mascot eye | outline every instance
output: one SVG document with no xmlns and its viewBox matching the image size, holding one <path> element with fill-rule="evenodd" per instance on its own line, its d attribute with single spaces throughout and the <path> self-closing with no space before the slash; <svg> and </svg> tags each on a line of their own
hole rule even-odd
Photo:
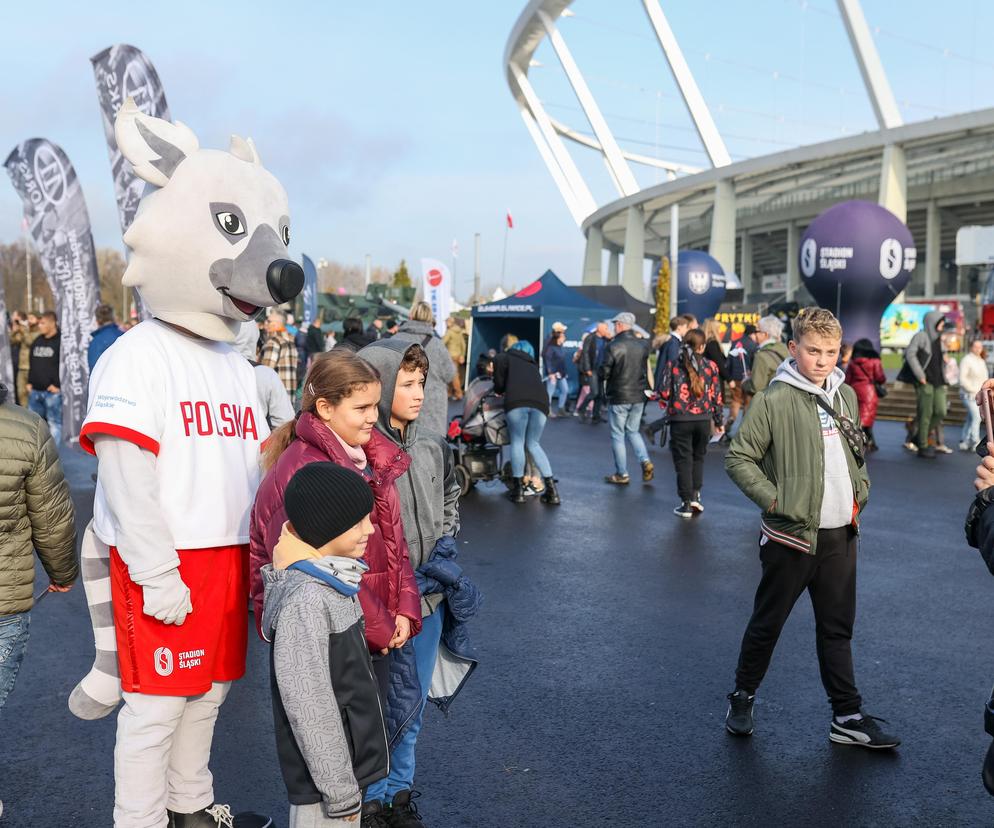
<svg viewBox="0 0 994 828">
<path fill-rule="evenodd" d="M 287 246 L 289 245 L 290 237 L 290 232 L 288 226 L 284 226 L 281 233 L 283 242 Z"/>
<path fill-rule="evenodd" d="M 227 233 L 234 236 L 243 235 L 246 231 L 240 218 L 232 212 L 217 212 L 216 217 L 221 228 Z"/>
</svg>

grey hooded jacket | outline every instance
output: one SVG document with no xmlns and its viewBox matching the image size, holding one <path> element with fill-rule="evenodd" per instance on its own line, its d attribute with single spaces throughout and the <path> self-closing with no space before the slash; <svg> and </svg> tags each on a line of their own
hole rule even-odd
<svg viewBox="0 0 994 828">
<path fill-rule="evenodd" d="M 922 329 L 913 336 L 904 353 L 906 364 L 898 378 L 902 382 L 922 382 L 926 381 L 925 369 L 932 357 L 932 344 L 940 335 L 937 327 L 944 317 L 943 311 L 931 311 L 924 316 Z M 909 370 L 913 378 L 906 375 Z"/>
<path fill-rule="evenodd" d="M 391 338 L 407 345 L 417 343 L 425 349 L 429 362 L 429 373 L 426 384 L 424 405 L 419 419 L 422 429 L 427 429 L 444 437 L 448 429 L 448 385 L 455 377 L 455 367 L 447 349 L 431 323 L 409 320 L 401 325 L 397 333 Z"/>
<path fill-rule="evenodd" d="M 451 449 L 442 437 L 421 425 L 421 417 L 409 424 L 403 433 L 390 425 L 391 411 L 398 372 L 405 352 L 414 343 L 398 336 L 372 343 L 361 350 L 358 355 L 379 370 L 382 387 L 377 428 L 411 457 L 410 467 L 396 482 L 401 505 L 402 520 L 412 568 L 416 571 L 429 559 L 438 539 L 446 535 L 456 536 L 459 527 L 458 506 L 459 490 Z M 422 597 L 422 617 L 430 615 L 444 599 L 444 595 L 434 594 Z"/>
</svg>

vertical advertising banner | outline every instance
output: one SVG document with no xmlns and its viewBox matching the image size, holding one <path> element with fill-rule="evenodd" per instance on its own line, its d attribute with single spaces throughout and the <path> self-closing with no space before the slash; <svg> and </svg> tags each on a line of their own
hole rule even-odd
<svg viewBox="0 0 994 828">
<path fill-rule="evenodd" d="M 317 288 L 317 272 L 313 261 L 306 255 L 302 255 L 302 264 L 304 275 L 304 286 L 302 292 L 302 310 L 303 320 L 306 325 L 317 320 L 318 315 Z"/>
<path fill-rule="evenodd" d="M 23 203 L 24 214 L 35 251 L 40 259 L 56 301 L 61 333 L 61 360 L 60 373 L 63 402 L 63 433 L 66 440 L 76 440 L 86 412 L 88 373 L 86 354 L 96 307 L 99 301 L 99 280 L 89 218 L 83 194 L 74 168 L 60 147 L 44 139 L 30 139 L 14 149 L 5 161 L 5 167 Z"/>
<path fill-rule="evenodd" d="M 435 329 L 439 336 L 444 336 L 446 329 L 446 320 L 450 314 L 452 291 L 452 280 L 448 267 L 440 261 L 435 259 L 423 258 L 421 262 L 423 275 L 423 293 L 425 301 L 431 306 L 435 320 Z"/>
<path fill-rule="evenodd" d="M 2 281 L 0 281 L 0 383 L 7 387 L 9 391 L 9 400 L 14 401 L 16 397 L 15 378 L 15 368 L 13 364 L 8 332 L 8 318 Z"/>
<path fill-rule="evenodd" d="M 103 51 L 91 58 L 113 176 L 122 234 L 129 228 L 133 220 L 146 183 L 134 175 L 132 166 L 119 150 L 114 133 L 114 121 L 120 108 L 128 97 L 132 98 L 140 111 L 147 115 L 171 121 L 163 89 L 155 68 L 141 51 L 131 45 L 119 44 Z M 148 317 L 137 291 L 133 291 L 139 316 L 143 319 Z"/>
</svg>

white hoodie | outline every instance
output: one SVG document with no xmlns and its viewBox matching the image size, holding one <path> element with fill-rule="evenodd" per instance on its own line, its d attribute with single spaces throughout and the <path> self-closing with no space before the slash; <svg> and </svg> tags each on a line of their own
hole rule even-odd
<svg viewBox="0 0 994 828">
<path fill-rule="evenodd" d="M 821 509 L 819 529 L 830 529 L 849 525 L 852 521 L 854 495 L 842 436 L 832 416 L 821 407 L 817 406 L 824 443 L 824 491 Z M 803 376 L 798 370 L 795 360 L 789 358 L 780 365 L 772 382 L 782 382 L 822 398 L 837 411 L 846 415 L 841 409 L 841 395 L 836 393 L 843 384 L 845 376 L 842 370 L 836 367 L 827 379 L 824 387 L 819 387 Z M 839 404 L 834 403 L 837 396 L 840 400 Z"/>
</svg>

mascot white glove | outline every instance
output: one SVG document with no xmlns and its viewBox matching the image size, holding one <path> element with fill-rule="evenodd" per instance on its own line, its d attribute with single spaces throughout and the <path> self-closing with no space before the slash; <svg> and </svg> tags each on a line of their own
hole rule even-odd
<svg viewBox="0 0 994 828">
<path fill-rule="evenodd" d="M 143 612 L 166 624 L 182 625 L 186 617 L 192 610 L 190 591 L 180 576 L 177 569 L 173 569 L 148 579 L 141 584 L 143 591 Z"/>
</svg>

